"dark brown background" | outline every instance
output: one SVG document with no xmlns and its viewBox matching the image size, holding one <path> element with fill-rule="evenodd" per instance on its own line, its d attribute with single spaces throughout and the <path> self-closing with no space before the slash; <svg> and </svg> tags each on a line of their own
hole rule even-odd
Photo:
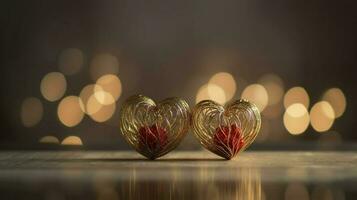
<svg viewBox="0 0 357 200">
<path fill-rule="evenodd" d="M 0 102 L 0 141 L 2 148 L 37 148 L 39 138 L 51 132 L 61 139 L 68 135 L 79 135 L 88 148 L 128 148 L 120 137 L 117 125 L 97 124 L 87 118 L 76 128 L 66 128 L 57 121 L 55 105 L 44 101 L 45 110 L 43 119 L 39 125 L 34 128 L 24 128 L 21 124 L 19 116 L 20 105 L 24 98 L 31 96 L 41 97 L 39 85 L 41 79 L 47 72 L 58 71 L 56 60 L 61 50 L 71 47 L 82 49 L 87 59 L 101 51 L 111 52 L 120 59 L 119 76 L 123 84 L 123 93 L 118 103 L 119 107 L 125 98 L 135 93 L 142 93 L 157 99 L 173 96 L 180 96 L 186 99 L 193 105 L 198 87 L 213 74 L 219 71 L 227 71 L 236 76 L 240 76 L 252 83 L 265 73 L 276 73 L 284 80 L 286 89 L 300 84 L 307 89 L 313 102 L 318 100 L 325 89 L 332 87 L 339 87 L 344 91 L 347 101 L 347 110 L 342 118 L 336 121 L 333 128 L 338 131 L 346 142 L 357 141 L 354 113 L 356 109 L 356 97 L 357 33 L 357 15 L 355 2 L 350 0 L 334 1 L 319 0 L 315 1 L 282 0 L 274 1 L 255 0 L 227 1 L 204 0 L 190 1 L 177 0 L 173 1 L 125 1 L 121 0 L 99 1 L 32 1 L 2 1 L 0 9 L 1 23 L 0 39 L 1 43 L 0 76 L 1 97 Z M 67 78 L 68 88 L 66 95 L 78 93 L 83 86 L 89 82 L 88 68 L 84 67 L 81 73 Z M 313 142 L 317 136 L 310 126 L 307 133 L 292 140 Z M 222 57 L 209 66 L 201 61 L 213 54 Z M 188 141 L 187 146 L 196 146 L 194 142 Z"/>
</svg>

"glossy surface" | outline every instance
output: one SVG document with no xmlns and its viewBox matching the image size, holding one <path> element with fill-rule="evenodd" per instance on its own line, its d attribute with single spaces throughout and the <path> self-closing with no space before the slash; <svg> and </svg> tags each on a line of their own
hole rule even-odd
<svg viewBox="0 0 357 200">
<path fill-rule="evenodd" d="M 353 152 L 246 152 L 231 161 L 224 160 L 207 151 L 193 152 L 174 152 L 154 161 L 148 160 L 134 152 L 104 151 L 89 152 L 73 151 L 60 152 L 0 152 L 0 183 L 1 197 L 36 199 L 74 199 L 79 198 L 96 199 L 189 199 L 295 199 L 290 197 L 300 197 L 297 199 L 353 199 L 357 189 L 357 153 Z"/>
</svg>

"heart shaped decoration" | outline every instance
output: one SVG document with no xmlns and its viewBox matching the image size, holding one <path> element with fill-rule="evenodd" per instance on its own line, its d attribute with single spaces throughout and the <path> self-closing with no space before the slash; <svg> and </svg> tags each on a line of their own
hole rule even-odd
<svg viewBox="0 0 357 200">
<path fill-rule="evenodd" d="M 260 129 L 261 121 L 260 112 L 256 106 L 246 100 L 238 100 L 229 104 L 224 107 L 216 102 L 209 100 L 205 100 L 198 103 L 193 110 L 192 119 L 192 126 L 194 134 L 205 148 L 222 157 L 229 160 L 248 147 L 255 139 Z"/>
<path fill-rule="evenodd" d="M 190 122 L 190 109 L 188 104 L 184 100 L 177 98 L 172 98 L 166 99 L 156 104 L 153 100 L 142 95 L 136 95 L 127 99 L 122 106 L 120 114 L 120 130 L 126 141 L 140 153 L 150 159 L 155 159 L 166 154 L 167 153 L 177 147 L 180 142 L 186 134 L 189 128 Z"/>
</svg>

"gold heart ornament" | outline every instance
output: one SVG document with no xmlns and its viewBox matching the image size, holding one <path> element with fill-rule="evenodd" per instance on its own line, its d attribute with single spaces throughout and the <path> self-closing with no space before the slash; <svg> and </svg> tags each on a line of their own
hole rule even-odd
<svg viewBox="0 0 357 200">
<path fill-rule="evenodd" d="M 261 119 L 259 110 L 255 105 L 246 100 L 240 99 L 224 106 L 210 100 L 205 100 L 198 103 L 193 110 L 192 117 L 192 128 L 195 135 L 204 147 L 214 153 L 226 159 L 230 160 L 240 152 L 246 149 L 255 139 L 261 127 Z"/>
<path fill-rule="evenodd" d="M 166 154 L 167 153 L 177 147 L 188 131 L 190 124 L 190 109 L 188 104 L 184 100 L 177 98 L 169 98 L 157 103 L 156 103 L 151 99 L 142 95 L 136 95 L 127 99 L 122 106 L 120 114 L 120 130 L 126 141 L 141 154 L 150 159 L 155 159 Z"/>
</svg>

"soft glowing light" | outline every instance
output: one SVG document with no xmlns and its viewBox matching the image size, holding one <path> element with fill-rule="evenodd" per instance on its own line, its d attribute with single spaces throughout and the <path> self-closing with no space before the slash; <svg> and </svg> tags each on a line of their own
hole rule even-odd
<svg viewBox="0 0 357 200">
<path fill-rule="evenodd" d="M 97 91 L 95 91 L 94 95 L 96 99 L 97 99 L 100 104 L 105 105 L 109 105 L 116 102 L 115 101 L 115 100 L 113 96 L 109 93 L 103 90 L 97 89 Z"/>
<path fill-rule="evenodd" d="M 61 100 L 61 101 L 58 106 L 57 112 L 59 120 L 66 126 L 71 127 L 78 125 L 80 123 L 84 116 L 84 114 L 81 108 L 80 103 L 80 98 L 76 96 L 68 96 Z"/>
<path fill-rule="evenodd" d="M 196 103 L 197 103 L 203 100 L 211 100 L 221 104 L 223 104 L 226 102 L 226 98 L 224 90 L 220 87 L 214 84 L 205 84 L 199 89 L 197 94 L 196 97 Z"/>
<path fill-rule="evenodd" d="M 41 101 L 38 98 L 30 97 L 24 100 L 21 107 L 21 118 L 22 122 L 25 127 L 30 127 L 34 126 L 40 122 L 42 118 L 43 114 L 43 105 Z"/>
<path fill-rule="evenodd" d="M 196 97 L 196 103 L 199 103 L 201 101 L 210 99 L 209 98 L 208 92 L 207 85 L 206 83 L 205 85 L 201 86 L 198 91 Z"/>
<path fill-rule="evenodd" d="M 232 75 L 226 72 L 220 72 L 216 74 L 212 76 L 213 77 L 209 80 L 209 84 L 214 84 L 222 88 L 225 94 L 226 100 L 227 101 L 231 100 L 235 94 L 236 90 L 236 82 Z"/>
<path fill-rule="evenodd" d="M 323 96 L 323 100 L 329 102 L 333 108 L 335 112 L 336 118 L 342 116 L 346 108 L 346 99 L 344 94 L 341 89 L 337 88 L 331 88 L 325 92 Z"/>
<path fill-rule="evenodd" d="M 83 112 L 87 114 L 88 114 L 87 107 L 86 108 L 89 99 L 94 93 L 94 89 L 95 85 L 94 84 L 90 84 L 83 87 L 83 89 L 81 91 L 79 96 L 80 100 L 80 107 Z"/>
<path fill-rule="evenodd" d="M 266 90 L 262 85 L 258 84 L 252 84 L 248 86 L 247 86 L 242 93 L 242 98 L 250 101 L 256 105 L 260 111 L 263 111 L 267 105 L 268 103 L 268 94 Z"/>
<path fill-rule="evenodd" d="M 266 74 L 268 75 L 264 75 L 259 81 L 259 83 L 263 85 L 266 89 L 268 94 L 268 100 L 269 98 L 268 105 L 274 105 L 280 102 L 284 94 L 284 89 L 283 82 L 281 79 L 281 78 L 274 74 Z"/>
<path fill-rule="evenodd" d="M 109 105 L 115 103 L 115 102 L 120 96 L 122 91 L 122 87 L 120 79 L 117 76 L 109 74 L 110 75 L 105 75 L 101 77 L 98 79 L 94 88 L 95 94 L 95 96 L 100 103 L 104 105 Z"/>
<path fill-rule="evenodd" d="M 223 89 L 217 85 L 213 84 L 208 84 L 207 87 L 208 94 L 209 98 L 210 99 L 217 102 L 217 103 L 224 104 L 226 102 L 226 98 L 225 93 Z"/>
<path fill-rule="evenodd" d="M 325 101 L 320 101 L 313 106 L 310 112 L 311 122 L 312 127 L 317 131 L 320 132 L 324 132 L 330 129 L 334 122 L 335 116 L 334 110 L 333 109 L 329 102 Z"/>
<path fill-rule="evenodd" d="M 79 72 L 83 65 L 84 61 L 84 57 L 82 51 L 78 49 L 74 48 L 70 48 L 61 52 L 58 59 L 58 64 L 60 71 L 67 75 L 72 75 L 77 73 L 78 72 Z"/>
<path fill-rule="evenodd" d="M 287 108 L 291 105 L 295 103 L 299 103 L 303 104 L 307 109 L 309 106 L 310 99 L 307 92 L 306 91 L 303 87 L 294 87 L 290 89 L 289 89 L 285 95 L 284 98 L 284 104 L 285 108 Z"/>
<path fill-rule="evenodd" d="M 298 183 L 290 183 L 287 187 L 285 193 L 285 200 L 309 200 L 309 193 L 305 185 Z"/>
<path fill-rule="evenodd" d="M 291 104 L 293 105 L 289 106 L 287 110 L 286 109 L 287 114 L 291 116 L 296 118 L 301 117 L 307 113 L 307 110 L 303 104 L 297 103 L 295 104 Z"/>
<path fill-rule="evenodd" d="M 87 102 L 86 107 L 86 111 L 88 115 L 92 115 L 98 112 L 104 105 L 100 103 L 97 99 L 94 94 L 91 96 L 90 96 Z"/>
<path fill-rule="evenodd" d="M 39 141 L 40 143 L 53 144 L 58 144 L 60 143 L 58 138 L 54 136 L 46 136 L 42 137 Z"/>
<path fill-rule="evenodd" d="M 110 74 L 114 74 L 114 75 L 118 74 L 119 61 L 118 60 L 116 57 L 110 54 L 98 54 L 100 55 L 96 55 L 90 64 L 90 73 L 93 80 L 96 81 L 96 80 L 104 75 Z"/>
<path fill-rule="evenodd" d="M 82 140 L 77 136 L 70 136 L 66 137 L 62 142 L 61 145 L 76 145 L 80 146 L 83 145 Z"/>
<path fill-rule="evenodd" d="M 63 74 L 58 72 L 53 72 L 46 74 L 43 78 L 40 85 L 40 90 L 44 98 L 52 102 L 60 99 L 64 94 L 66 90 L 67 84 L 66 80 Z"/>
<path fill-rule="evenodd" d="M 285 128 L 293 135 L 298 135 L 304 132 L 307 128 L 309 124 L 309 116 L 308 112 L 306 108 L 303 104 L 299 103 L 295 103 L 295 104 L 290 105 L 287 109 L 284 114 L 283 120 Z"/>
<path fill-rule="evenodd" d="M 98 92 L 105 92 L 100 88 L 102 87 L 94 84 L 90 84 L 86 86 L 85 86 L 80 93 L 79 98 L 80 96 L 80 106 L 81 110 L 87 114 L 93 114 L 99 110 L 102 106 L 99 101 L 95 99 L 95 88 L 97 88 L 97 90 L 101 90 Z M 104 101 L 105 96 L 101 96 L 100 94 L 97 94 L 99 100 Z"/>
<path fill-rule="evenodd" d="M 114 113 L 116 108 L 116 104 L 115 103 L 108 105 L 103 105 L 99 103 L 95 97 L 90 99 L 88 103 L 92 103 L 94 108 L 93 109 L 99 108 L 94 105 L 101 105 L 99 109 L 95 112 L 93 112 L 90 116 L 94 121 L 99 122 L 104 122 L 108 120 L 112 117 Z"/>
</svg>

